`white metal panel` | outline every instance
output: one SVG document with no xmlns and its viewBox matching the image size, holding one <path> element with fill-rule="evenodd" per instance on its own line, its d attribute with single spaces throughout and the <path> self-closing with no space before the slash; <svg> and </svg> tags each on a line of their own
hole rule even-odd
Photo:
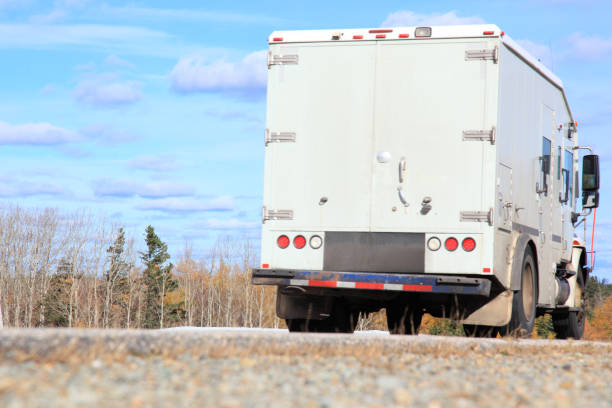
<svg viewBox="0 0 612 408">
<path fill-rule="evenodd" d="M 319 230 L 367 230 L 369 226 L 369 202 L 371 173 L 373 88 L 374 84 L 375 44 L 306 44 L 298 46 L 272 46 L 272 54 L 298 54 L 300 63 L 293 65 L 270 66 L 269 75 L 269 93 L 267 126 L 270 132 L 295 132 L 295 142 L 269 143 L 266 148 L 266 166 L 264 204 L 269 209 L 293 209 L 293 220 L 272 220 L 265 223 L 266 228 L 300 231 Z"/>
<path fill-rule="evenodd" d="M 553 245 L 552 236 L 554 231 L 560 231 L 562 220 L 559 213 L 555 213 L 554 209 L 558 204 L 559 186 L 556 179 L 556 153 L 559 139 L 555 130 L 560 124 L 568 123 L 571 119 L 562 90 L 527 63 L 511 49 L 502 46 L 500 52 L 499 109 L 497 151 L 499 161 L 513 168 L 513 205 L 521 210 L 513 212 L 513 227 L 521 225 L 537 246 L 537 254 L 539 273 L 539 304 L 552 306 L 554 302 L 554 282 L 555 264 L 562 261 L 562 254 L 558 245 Z M 542 146 L 542 138 L 547 134 L 552 140 L 552 160 L 554 164 L 551 168 L 548 194 L 537 193 L 536 184 L 540 181 Z M 496 242 L 496 258 L 505 252 L 505 248 L 499 248 Z M 500 271 L 502 280 L 507 271 Z M 565 232 L 566 238 L 571 239 L 571 234 Z"/>
<path fill-rule="evenodd" d="M 492 49 L 496 46 L 487 42 L 447 40 L 443 42 L 425 41 L 418 43 L 380 43 L 378 51 L 375 117 L 375 153 L 388 152 L 391 160 L 382 164 L 374 160 L 371 219 L 372 231 L 481 231 L 481 226 L 474 223 L 460 221 L 460 211 L 477 211 L 488 212 L 493 205 L 493 200 L 483 201 L 483 161 L 486 149 L 495 149 L 490 141 L 463 139 L 464 130 L 491 130 L 495 125 L 495 114 L 487 116 L 488 97 L 487 86 L 496 88 L 495 77 L 489 72 L 497 69 L 492 61 L 466 61 L 466 49 Z M 424 213 L 422 209 L 427 197 L 431 198 L 431 211 Z M 400 165 L 405 167 L 405 178 L 400 180 Z M 492 175 L 487 178 L 494 183 Z"/>
</svg>

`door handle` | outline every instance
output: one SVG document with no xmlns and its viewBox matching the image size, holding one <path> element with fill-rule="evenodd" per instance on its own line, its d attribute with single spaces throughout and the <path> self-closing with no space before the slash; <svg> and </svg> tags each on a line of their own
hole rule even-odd
<svg viewBox="0 0 612 408">
<path fill-rule="evenodd" d="M 399 182 L 400 184 L 404 182 L 406 174 L 406 167 L 407 169 L 406 162 L 406 158 L 404 157 L 402 157 L 399 162 Z"/>
</svg>

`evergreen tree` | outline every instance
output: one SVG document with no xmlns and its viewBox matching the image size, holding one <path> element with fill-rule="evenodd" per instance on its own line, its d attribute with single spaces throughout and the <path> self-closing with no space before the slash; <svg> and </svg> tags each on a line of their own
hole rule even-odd
<svg viewBox="0 0 612 408">
<path fill-rule="evenodd" d="M 125 234 L 123 228 L 120 228 L 118 232 L 117 237 L 112 245 L 107 250 L 107 258 L 109 262 L 109 268 L 104 275 L 105 283 L 104 327 L 110 327 L 113 316 L 113 308 L 116 306 L 125 307 L 126 296 L 129 290 L 127 276 L 132 265 L 125 261 Z"/>
<path fill-rule="evenodd" d="M 143 275 L 143 281 L 145 289 L 144 304 L 144 320 L 143 325 L 147 328 L 164 328 L 164 319 L 170 314 L 168 310 L 166 310 L 164 301 L 167 293 L 175 290 L 178 286 L 178 281 L 172 276 L 171 272 L 173 267 L 172 263 L 168 262 L 170 256 L 167 251 L 167 246 L 156 234 L 153 227 L 149 225 L 145 231 L 145 241 L 147 245 L 147 252 L 141 252 L 141 259 L 145 267 Z M 171 308 L 170 312 L 174 310 Z"/>
</svg>

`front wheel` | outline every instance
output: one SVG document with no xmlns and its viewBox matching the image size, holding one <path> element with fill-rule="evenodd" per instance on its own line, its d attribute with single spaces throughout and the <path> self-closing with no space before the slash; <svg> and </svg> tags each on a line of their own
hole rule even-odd
<svg viewBox="0 0 612 408">
<path fill-rule="evenodd" d="M 577 273 L 575 293 L 575 307 L 579 310 L 576 310 L 553 313 L 552 317 L 554 330 L 558 339 L 565 339 L 572 338 L 577 340 L 583 337 L 586 317 L 586 302 L 585 280 L 581 271 Z"/>
</svg>

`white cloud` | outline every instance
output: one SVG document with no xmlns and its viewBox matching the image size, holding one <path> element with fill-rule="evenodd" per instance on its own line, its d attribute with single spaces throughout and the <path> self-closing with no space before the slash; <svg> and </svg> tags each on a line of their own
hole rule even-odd
<svg viewBox="0 0 612 408">
<path fill-rule="evenodd" d="M 72 142 L 79 141 L 80 137 L 75 132 L 46 123 L 29 123 L 18 125 L 12 125 L 4 122 L 0 122 L 0 145 L 55 145 Z"/>
<path fill-rule="evenodd" d="M 231 23 L 244 23 L 272 24 L 281 22 L 282 20 L 277 18 L 259 14 L 247 13 L 249 14 L 188 9 L 173 9 L 151 8 L 130 6 L 118 7 L 105 6 L 99 11 L 105 14 L 109 14 L 118 19 L 131 19 L 136 18 L 157 19 L 165 21 L 171 20 L 178 21 L 208 21 L 216 23 L 222 22 Z"/>
<path fill-rule="evenodd" d="M 99 179 L 94 184 L 94 192 L 96 196 L 132 197 L 137 195 L 146 198 L 176 197 L 193 195 L 195 191 L 193 187 L 185 184 L 166 181 L 161 181 L 145 183 L 136 180 L 128 179 L 117 180 L 109 179 Z"/>
<path fill-rule="evenodd" d="M 24 181 L 17 181 L 13 182 L 0 182 L 0 196 L 5 197 L 19 197 L 41 195 L 52 195 L 54 196 L 67 194 L 68 192 L 64 187 L 56 183 L 40 183 Z"/>
<path fill-rule="evenodd" d="M 144 210 L 154 210 L 168 212 L 215 212 L 230 211 L 234 209 L 234 204 L 231 196 L 221 196 L 214 199 L 206 201 L 202 201 L 194 198 L 168 198 L 148 201 L 136 207 L 137 209 Z"/>
<path fill-rule="evenodd" d="M 103 108 L 112 108 L 132 104 L 140 100 L 142 96 L 140 89 L 141 84 L 133 81 L 124 81 L 101 76 L 101 77 L 82 81 L 75 90 L 74 96 L 77 101 L 94 107 Z"/>
<path fill-rule="evenodd" d="M 56 49 L 60 47 L 79 47 L 89 51 L 94 50 L 124 54 L 149 55 L 174 58 L 187 52 L 193 52 L 194 48 L 178 43 L 175 37 L 164 32 L 133 26 L 93 24 L 22 24 L 0 23 L 0 49 L 7 48 L 13 48 Z"/>
<path fill-rule="evenodd" d="M 581 60 L 595 61 L 612 55 L 612 38 L 604 38 L 597 36 L 589 36 L 582 33 L 573 33 L 564 40 L 565 45 L 564 49 L 563 58 Z"/>
<path fill-rule="evenodd" d="M 114 144 L 134 141 L 142 138 L 139 135 L 121 130 L 107 124 L 96 124 L 84 128 L 80 130 L 84 135 L 98 142 L 111 145 Z"/>
<path fill-rule="evenodd" d="M 229 62 L 222 60 L 207 62 L 205 58 L 197 55 L 181 58 L 172 70 L 170 77 L 173 90 L 180 92 L 226 92 L 242 94 L 256 94 L 261 93 L 266 89 L 267 75 L 267 51 L 258 51 L 250 54 L 238 62 Z"/>
<path fill-rule="evenodd" d="M 110 54 L 105 60 L 105 63 L 112 66 L 119 67 L 127 68 L 131 68 L 131 69 L 135 67 L 132 63 L 126 60 L 121 58 L 114 54 Z"/>
<path fill-rule="evenodd" d="M 199 229 L 226 230 L 238 230 L 257 229 L 261 228 L 261 221 L 248 221 L 240 220 L 235 218 L 224 220 L 220 220 L 215 218 L 211 218 L 203 222 L 194 224 L 193 227 Z"/>
<path fill-rule="evenodd" d="M 160 172 L 176 170 L 180 167 L 176 162 L 176 158 L 169 155 L 160 155 L 154 156 L 146 155 L 137 157 L 129 161 L 128 166 L 135 169 L 145 170 L 160 171 Z"/>
<path fill-rule="evenodd" d="M 420 26 L 453 25 L 478 24 L 483 24 L 484 20 L 478 16 L 459 17 L 454 10 L 443 14 L 436 13 L 428 14 L 421 14 L 406 10 L 407 11 L 399 11 L 389 14 L 380 27 Z"/>
</svg>

